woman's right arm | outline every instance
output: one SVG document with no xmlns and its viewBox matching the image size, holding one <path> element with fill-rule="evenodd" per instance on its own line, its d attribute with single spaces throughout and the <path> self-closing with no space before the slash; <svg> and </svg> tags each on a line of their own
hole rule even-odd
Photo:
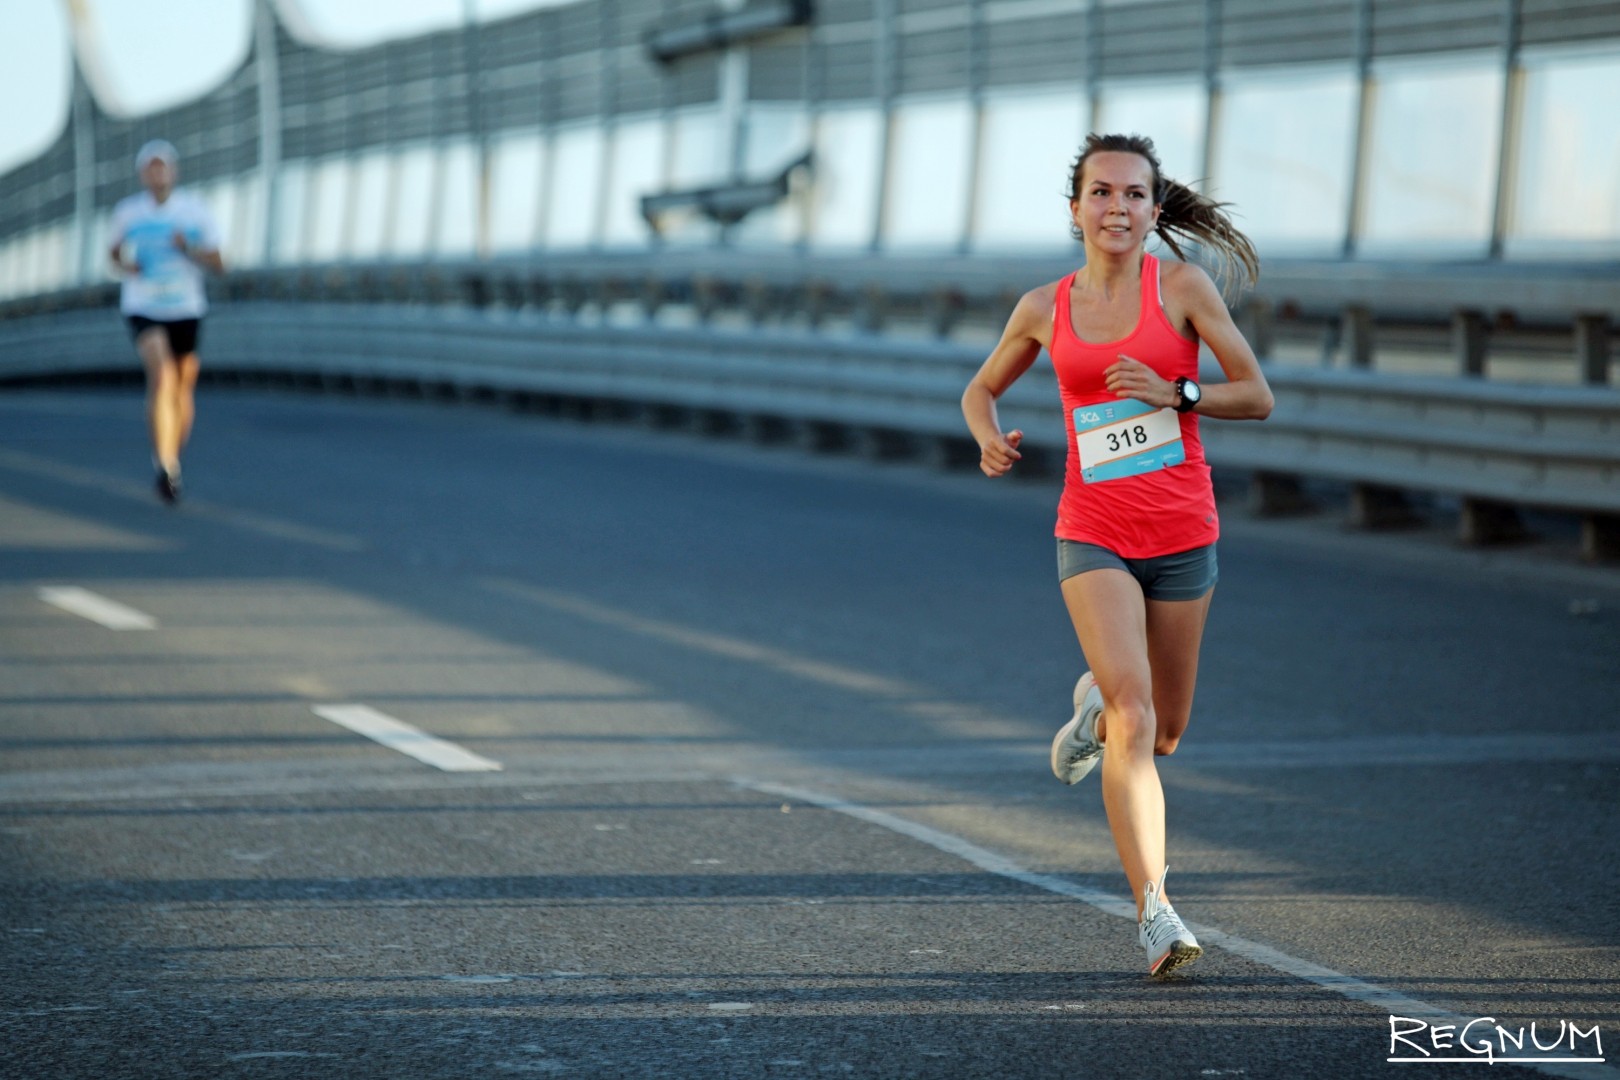
<svg viewBox="0 0 1620 1080">
<path fill-rule="evenodd" d="M 1022 437 L 1022 431 L 1001 432 L 995 401 L 1033 364 L 1049 337 L 1056 288 L 1050 285 L 1027 292 L 1016 306 L 998 343 L 968 385 L 962 397 L 962 410 L 968 426 L 981 450 L 980 468 L 988 477 L 1004 476 L 1021 456 L 1018 450 Z"/>
</svg>

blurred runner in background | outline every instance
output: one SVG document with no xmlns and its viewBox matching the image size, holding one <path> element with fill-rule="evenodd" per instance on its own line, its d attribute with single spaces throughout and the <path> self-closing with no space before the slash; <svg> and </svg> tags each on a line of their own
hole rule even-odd
<svg viewBox="0 0 1620 1080">
<path fill-rule="evenodd" d="M 181 483 L 180 451 L 189 438 L 194 418 L 194 393 L 199 367 L 197 352 L 201 321 L 207 310 L 203 271 L 223 272 L 217 225 L 201 199 L 177 186 L 178 160 L 175 148 L 164 140 L 153 140 L 140 147 L 135 164 L 145 191 L 119 201 L 113 215 L 109 257 L 123 279 L 121 307 L 146 373 L 147 405 L 158 496 L 171 505 L 179 499 Z"/>
</svg>

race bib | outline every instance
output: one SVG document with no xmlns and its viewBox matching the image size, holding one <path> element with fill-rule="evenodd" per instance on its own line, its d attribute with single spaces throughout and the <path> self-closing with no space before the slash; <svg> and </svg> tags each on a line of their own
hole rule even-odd
<svg viewBox="0 0 1620 1080">
<path fill-rule="evenodd" d="M 174 246 L 174 226 L 169 222 L 159 219 L 141 223 L 127 233 L 126 242 L 133 246 L 149 301 L 157 305 L 168 306 L 184 302 L 190 282 L 186 257 Z"/>
<path fill-rule="evenodd" d="M 1178 414 L 1171 407 L 1157 408 L 1132 398 L 1078 407 L 1074 412 L 1076 447 L 1083 481 L 1089 484 L 1155 471 L 1184 463 L 1185 455 Z"/>
</svg>

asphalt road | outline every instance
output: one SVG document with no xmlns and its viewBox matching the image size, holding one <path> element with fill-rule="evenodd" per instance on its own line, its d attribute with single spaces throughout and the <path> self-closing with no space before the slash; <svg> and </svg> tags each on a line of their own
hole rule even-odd
<svg viewBox="0 0 1620 1080">
<path fill-rule="evenodd" d="M 0 1075 L 9 1078 L 347 1077 L 1364 1077 L 1454 1075 L 1458 1066 L 1387 1058 L 1468 1056 L 1431 1029 L 1484 1016 L 1495 1056 L 1523 1056 L 1492 1030 L 1536 1026 L 1552 1057 L 1600 1057 L 1619 1043 L 1620 575 L 1541 550 L 1461 551 L 1436 532 L 1357 536 L 1330 517 L 1256 523 L 1228 504 L 1197 708 L 1181 753 L 1160 763 L 1169 804 L 1171 892 L 1209 949 L 1183 978 L 1148 980 L 1094 781 L 1069 790 L 1050 777 L 1044 755 L 1083 663 L 1053 581 L 1053 481 L 1015 482 L 468 407 L 205 392 L 180 509 L 151 496 L 138 394 L 57 391 L 0 396 Z M 1489 1076 L 1620 1076 L 1612 1064 L 1493 1064 Z M 402 721 L 403 742 L 381 743 L 327 716 Z M 1390 1014 L 1432 1027 L 1392 1042 Z"/>
</svg>

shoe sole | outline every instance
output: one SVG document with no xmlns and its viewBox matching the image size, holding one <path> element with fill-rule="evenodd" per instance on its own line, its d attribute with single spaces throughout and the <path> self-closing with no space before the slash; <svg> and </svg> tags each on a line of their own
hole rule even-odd
<svg viewBox="0 0 1620 1080">
<path fill-rule="evenodd" d="M 1080 707 L 1095 685 L 1095 680 L 1088 670 L 1079 681 L 1074 692 L 1075 714 L 1056 734 L 1051 747 L 1050 762 L 1053 773 L 1061 782 L 1072 786 L 1091 772 L 1101 760 L 1101 752 L 1085 761 L 1084 767 L 1075 772 L 1075 762 L 1070 762 L 1066 767 L 1062 762 L 1064 751 L 1081 722 Z"/>
<path fill-rule="evenodd" d="M 1203 951 L 1199 945 L 1182 941 L 1174 941 L 1165 955 L 1149 971 L 1150 976 L 1157 978 L 1165 977 L 1200 958 Z"/>
</svg>

